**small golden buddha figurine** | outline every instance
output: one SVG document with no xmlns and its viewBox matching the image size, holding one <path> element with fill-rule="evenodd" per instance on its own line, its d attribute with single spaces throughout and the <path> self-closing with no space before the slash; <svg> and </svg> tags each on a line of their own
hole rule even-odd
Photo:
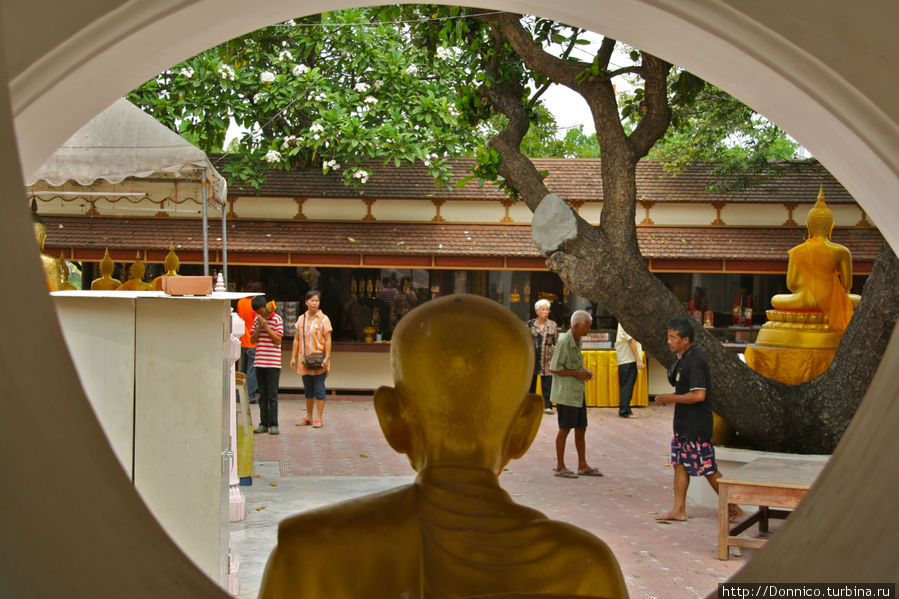
<svg viewBox="0 0 899 599">
<path fill-rule="evenodd" d="M 513 286 L 512 292 L 510 294 L 509 298 L 511 303 L 521 303 L 521 296 L 519 290 L 517 286 Z"/>
<path fill-rule="evenodd" d="M 149 291 L 153 290 L 153 286 L 143 280 L 145 272 L 145 266 L 141 258 L 140 251 L 136 256 L 134 264 L 130 267 L 130 278 L 119 286 L 117 290 L 124 290 Z"/>
<path fill-rule="evenodd" d="M 771 302 L 773 310 L 767 311 L 768 321 L 761 330 L 756 341 L 757 345 L 814 349 L 831 349 L 836 347 L 852 316 L 854 307 L 859 303 L 860 296 L 848 293 L 852 285 L 852 270 L 851 253 L 846 247 L 829 241 L 834 224 L 832 212 L 827 208 L 822 187 L 819 192 L 816 204 L 809 213 L 807 223 L 809 239 L 790 250 L 787 275 L 787 287 L 794 293 L 773 295 Z"/>
<path fill-rule="evenodd" d="M 70 272 L 66 261 L 64 252 L 61 252 L 58 261 L 58 267 L 59 279 L 56 288 L 59 291 L 77 290 L 75 286 L 68 283 L 68 279 Z"/>
<path fill-rule="evenodd" d="M 323 598 L 424 598 L 524 595 L 628 597 L 622 574 L 611 549 L 597 537 L 570 524 L 551 520 L 539 511 L 515 503 L 499 485 L 498 477 L 509 460 L 523 456 L 536 435 L 544 411 L 541 397 L 527 392 L 534 363 L 533 343 L 517 316 L 497 303 L 474 295 L 450 295 L 421 305 L 400 321 L 392 337 L 391 366 L 396 387 L 379 387 L 373 403 L 387 441 L 395 450 L 406 455 L 418 475 L 413 484 L 298 514 L 280 522 L 277 544 L 266 566 L 259 595 L 261 599 L 302 597 Z"/>
<path fill-rule="evenodd" d="M 31 207 L 33 222 L 33 229 L 35 237 L 40 253 L 43 268 L 49 291 L 54 291 L 58 290 L 58 284 L 61 278 L 61 270 L 60 263 L 55 259 L 43 253 L 46 236 L 46 226 L 37 214 L 36 202 L 33 198 Z"/>
<path fill-rule="evenodd" d="M 101 277 L 94 279 L 91 284 L 91 290 L 115 290 L 121 285 L 121 281 L 112 277 L 114 271 L 115 265 L 109 254 L 108 247 L 103 258 L 100 262 L 99 267 Z"/>
<path fill-rule="evenodd" d="M 171 242 L 169 251 L 164 260 L 164 266 L 166 270 L 166 273 L 155 278 L 151 283 L 153 290 L 162 290 L 162 278 L 170 276 L 180 276 L 177 271 L 180 265 L 180 261 L 174 250 L 174 244 Z"/>
</svg>

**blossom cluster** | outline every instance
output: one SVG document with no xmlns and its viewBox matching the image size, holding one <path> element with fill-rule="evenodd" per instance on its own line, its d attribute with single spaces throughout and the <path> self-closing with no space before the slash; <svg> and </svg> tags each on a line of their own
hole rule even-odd
<svg viewBox="0 0 899 599">
<path fill-rule="evenodd" d="M 329 170 L 340 170 L 340 164 L 336 160 L 332 159 L 331 160 L 327 160 L 323 162 L 323 171 L 327 172 Z"/>
<path fill-rule="evenodd" d="M 269 83 L 275 81 L 275 73 L 268 71 L 263 71 L 260 75 L 260 81 L 263 83 Z"/>
<path fill-rule="evenodd" d="M 266 162 L 273 163 L 280 162 L 282 158 L 280 152 L 272 149 L 266 153 L 265 158 Z"/>
<path fill-rule="evenodd" d="M 451 58 L 452 54 L 451 49 L 444 47 L 438 47 L 436 50 L 436 54 L 437 58 L 443 60 Z"/>
<path fill-rule="evenodd" d="M 194 69 L 191 67 L 184 67 L 180 70 L 179 74 L 183 77 L 187 78 L 191 78 L 195 73 Z"/>
<path fill-rule="evenodd" d="M 310 68 L 304 64 L 296 64 L 292 70 L 292 74 L 298 77 L 309 72 Z"/>
<path fill-rule="evenodd" d="M 414 64 L 410 64 L 405 71 L 407 75 L 413 76 L 418 73 L 418 67 Z"/>
<path fill-rule="evenodd" d="M 358 179 L 361 184 L 365 184 L 370 176 L 370 172 L 363 170 L 358 170 L 353 174 L 353 178 Z"/>
<path fill-rule="evenodd" d="M 227 79 L 231 81 L 235 81 L 235 71 L 231 66 L 222 64 L 218 69 L 218 73 L 222 78 Z"/>
</svg>

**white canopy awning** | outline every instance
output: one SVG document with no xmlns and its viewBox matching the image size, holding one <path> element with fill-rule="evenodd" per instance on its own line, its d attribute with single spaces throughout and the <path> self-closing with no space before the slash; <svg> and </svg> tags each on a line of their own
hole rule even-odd
<svg viewBox="0 0 899 599">
<path fill-rule="evenodd" d="M 101 179 L 115 185 L 130 177 L 143 179 L 152 175 L 166 174 L 175 178 L 195 176 L 198 169 L 205 170 L 208 184 L 207 202 L 221 206 L 225 203 L 227 195 L 226 182 L 213 166 L 205 153 L 122 97 L 73 135 L 25 182 L 29 186 L 41 180 L 56 187 L 73 180 L 82 185 L 90 185 Z"/>
</svg>

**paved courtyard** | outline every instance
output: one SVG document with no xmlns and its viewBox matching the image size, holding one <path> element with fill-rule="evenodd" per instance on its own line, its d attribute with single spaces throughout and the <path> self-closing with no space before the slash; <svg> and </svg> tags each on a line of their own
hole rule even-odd
<svg viewBox="0 0 899 599">
<path fill-rule="evenodd" d="M 588 410 L 587 459 L 606 475 L 601 478 L 564 479 L 553 476 L 556 417 L 546 415 L 533 445 L 524 457 L 509 464 L 499 481 L 516 502 L 538 509 L 550 517 L 582 527 L 604 540 L 617 555 L 632 598 L 680 599 L 705 596 L 741 568 L 754 551 L 745 549 L 727 562 L 717 560 L 717 512 L 713 508 L 688 506 L 688 523 L 658 523 L 653 516 L 670 508 L 672 497 L 672 474 L 667 462 L 673 408 L 652 405 L 636 410 L 639 419 L 621 419 L 614 408 L 592 408 Z M 328 397 L 322 429 L 294 426 L 305 406 L 301 396 L 282 394 L 279 412 L 281 435 L 256 435 L 254 453 L 255 475 L 252 486 L 242 487 L 247 499 L 247 520 L 232 524 L 233 551 L 240 562 L 240 598 L 256 597 L 265 561 L 275 543 L 277 522 L 291 514 L 348 498 L 410 483 L 415 475 L 404 456 L 395 453 L 383 438 L 369 397 Z M 571 468 L 577 464 L 571 436 L 566 461 Z M 258 422 L 258 410 L 253 406 L 254 422 Z"/>
</svg>

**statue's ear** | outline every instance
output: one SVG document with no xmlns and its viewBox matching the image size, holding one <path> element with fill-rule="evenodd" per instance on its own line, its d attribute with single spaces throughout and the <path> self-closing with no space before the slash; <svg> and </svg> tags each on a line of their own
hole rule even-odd
<svg viewBox="0 0 899 599">
<path fill-rule="evenodd" d="M 413 443 L 412 438 L 412 431 L 408 423 L 403 416 L 399 395 L 395 388 L 387 386 L 381 386 L 375 392 L 373 399 L 374 408 L 379 420 L 380 425 L 387 441 L 392 448 L 398 452 L 411 456 Z"/>
<path fill-rule="evenodd" d="M 516 459 L 523 456 L 532 443 L 539 428 L 542 418 L 544 406 L 543 398 L 538 394 L 527 393 L 522 400 L 518 415 L 512 422 L 509 433 L 504 443 L 503 464 L 507 463 L 511 459 Z"/>
</svg>

